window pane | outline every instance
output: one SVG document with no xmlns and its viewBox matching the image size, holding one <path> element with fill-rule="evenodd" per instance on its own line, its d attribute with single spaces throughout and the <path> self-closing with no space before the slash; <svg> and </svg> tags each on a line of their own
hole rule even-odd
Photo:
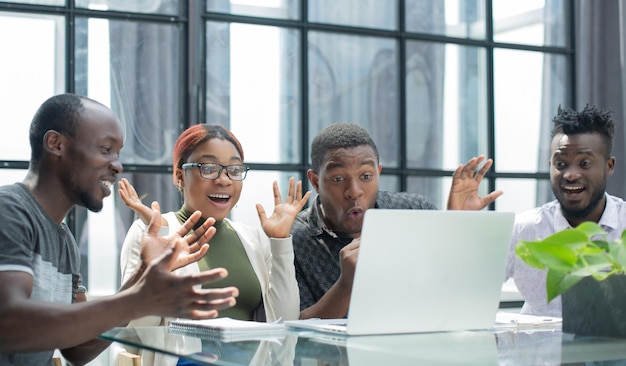
<svg viewBox="0 0 626 366">
<path fill-rule="evenodd" d="M 487 154 L 487 111 L 485 64 L 486 54 L 483 48 L 428 42 L 407 42 L 406 73 L 406 107 L 407 129 L 406 137 L 407 151 L 407 163 L 408 167 L 453 170 L 460 164 L 479 154 Z"/>
<path fill-rule="evenodd" d="M 397 29 L 397 1 L 381 0 L 316 0 L 314 1 L 308 1 L 308 17 L 311 22 L 327 23 L 350 26 L 354 26 L 383 29 Z"/>
<path fill-rule="evenodd" d="M 496 211 L 505 211 L 519 213 L 544 204 L 554 199 L 550 186 L 549 180 L 523 179 L 512 179 L 500 178 L 496 180 L 496 190 L 501 190 L 505 193 L 496 200 Z"/>
<path fill-rule="evenodd" d="M 17 182 L 21 182 L 26 176 L 26 170 L 16 169 L 0 169 L 0 186 L 5 185 L 12 184 Z"/>
<path fill-rule="evenodd" d="M 448 195 L 452 180 L 451 177 L 433 177 L 416 176 L 407 178 L 407 191 L 423 195 L 425 197 L 430 201 L 439 209 L 445 209 L 447 205 Z M 481 186 L 481 189 L 485 190 L 487 189 Z"/>
<path fill-rule="evenodd" d="M 259 17 L 288 19 L 299 19 L 300 9 L 300 1 L 296 0 L 207 0 L 206 8 L 208 12 L 214 12 Z"/>
<path fill-rule="evenodd" d="M 184 85 L 181 76 L 179 55 L 181 30 L 178 26 L 171 24 L 156 24 L 100 19 L 76 18 L 76 89 L 78 94 L 87 95 L 111 107 L 119 116 L 126 129 L 126 141 L 121 153 L 121 161 L 126 164 L 145 164 L 172 165 L 172 149 L 182 122 L 182 111 L 179 86 Z"/>
<path fill-rule="evenodd" d="M 228 126 L 242 142 L 247 162 L 268 163 L 287 163 L 300 161 L 300 138 L 301 132 L 299 46 L 297 31 L 275 27 L 233 23 L 207 22 L 207 50 L 206 63 L 207 67 L 206 118 L 207 123 L 219 123 Z"/>
<path fill-rule="evenodd" d="M 3 122 L 3 140 L 0 146 L 0 155 L 3 160 L 30 160 L 30 147 L 28 135 L 31 120 L 37 109 L 44 101 L 53 95 L 65 91 L 65 65 L 63 57 L 65 53 L 65 31 L 63 17 L 29 14 L 7 13 L 0 12 L 0 48 L 3 52 L 0 58 L 0 101 L 4 101 L 0 110 L 0 118 Z"/>
<path fill-rule="evenodd" d="M 406 0 L 405 22 L 406 22 L 406 31 L 442 35 L 454 37 L 480 39 L 484 39 L 486 34 L 485 11 L 485 5 L 484 0 Z"/>
<path fill-rule="evenodd" d="M 565 97 L 565 88 L 567 78 L 565 56 L 555 55 L 536 52 L 496 49 L 494 53 L 495 132 L 496 150 L 494 161 L 497 171 L 520 172 L 548 172 L 547 164 L 549 157 L 549 136 L 552 125 L 551 121 L 559 105 L 567 105 Z"/>
<path fill-rule="evenodd" d="M 283 202 L 287 195 L 288 190 L 289 178 L 294 177 L 296 182 L 303 179 L 307 179 L 296 172 L 282 171 L 263 171 L 251 169 L 243 182 L 243 187 L 241 195 L 237 205 L 233 208 L 229 217 L 233 220 L 244 223 L 253 227 L 261 228 L 256 208 L 256 204 L 261 204 L 265 210 L 268 217 L 272 214 L 274 207 L 273 186 L 273 182 L 277 180 Z M 306 192 L 307 188 L 306 181 L 303 181 L 303 188 Z M 242 143 L 244 150 L 246 149 L 246 145 Z M 312 196 L 317 195 L 312 190 Z"/>
<path fill-rule="evenodd" d="M 392 39 L 355 36 L 315 32 L 310 32 L 308 49 L 309 129 L 309 143 L 325 127 L 336 122 L 349 122 L 358 123 L 369 131 L 377 145 L 382 164 L 395 167 L 399 165 L 399 143 L 400 139 L 398 87 L 398 62 L 397 43 Z"/>
<path fill-rule="evenodd" d="M 494 41 L 499 42 L 543 46 L 565 46 L 565 0 L 527 0 L 523 1 L 493 0 Z"/>
<path fill-rule="evenodd" d="M 94 10 L 111 11 L 136 12 L 139 13 L 149 13 L 175 15 L 179 13 L 179 0 L 138 0 L 130 1 L 108 0 L 75 0 L 76 8 L 85 8 Z"/>
<path fill-rule="evenodd" d="M 379 181 L 379 188 L 380 190 L 389 191 L 399 191 L 400 189 L 400 182 L 399 177 L 392 175 L 381 175 Z"/>
<path fill-rule="evenodd" d="M 7 2 L 23 4 L 42 5 L 46 5 L 61 6 L 65 5 L 67 0 L 0 0 L 0 2 Z"/>
</svg>

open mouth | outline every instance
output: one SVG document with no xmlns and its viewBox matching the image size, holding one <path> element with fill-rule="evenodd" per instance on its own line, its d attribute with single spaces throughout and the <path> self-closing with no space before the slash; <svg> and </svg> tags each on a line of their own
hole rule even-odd
<svg viewBox="0 0 626 366">
<path fill-rule="evenodd" d="M 230 197 L 230 195 L 222 194 L 212 194 L 208 196 L 211 201 L 219 203 L 226 203 L 229 201 Z"/>
<path fill-rule="evenodd" d="M 581 193 L 586 189 L 582 186 L 563 186 L 562 189 L 564 193 L 569 194 L 579 194 Z"/>
<path fill-rule="evenodd" d="M 104 180 L 100 180 L 100 182 L 104 189 L 107 196 L 111 194 L 111 189 L 115 182 L 114 181 Z"/>
<path fill-rule="evenodd" d="M 364 211 L 362 208 L 359 207 L 356 207 L 349 209 L 347 212 L 348 217 L 352 219 L 358 219 L 362 216 Z"/>
</svg>

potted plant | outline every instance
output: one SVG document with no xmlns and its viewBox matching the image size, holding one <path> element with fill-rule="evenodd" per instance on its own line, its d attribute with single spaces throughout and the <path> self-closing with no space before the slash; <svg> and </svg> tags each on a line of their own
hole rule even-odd
<svg viewBox="0 0 626 366">
<path fill-rule="evenodd" d="M 554 234 L 542 240 L 532 241 L 520 241 L 516 246 L 516 255 L 530 266 L 541 269 L 547 270 L 546 288 L 548 301 L 562 295 L 563 332 L 584 335 L 626 337 L 626 276 L 622 276 L 626 273 L 626 229 L 619 238 L 609 242 L 606 238 L 607 234 L 597 223 L 585 222 L 574 228 L 570 228 Z"/>
</svg>

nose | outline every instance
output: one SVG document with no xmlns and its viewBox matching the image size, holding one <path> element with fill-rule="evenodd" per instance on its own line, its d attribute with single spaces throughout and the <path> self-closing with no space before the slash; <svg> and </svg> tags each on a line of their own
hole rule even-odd
<svg viewBox="0 0 626 366">
<path fill-rule="evenodd" d="M 121 174 L 123 171 L 123 166 L 119 158 L 111 162 L 111 168 L 115 173 L 116 174 Z"/>
<path fill-rule="evenodd" d="M 363 190 L 360 185 L 358 181 L 359 180 L 352 180 L 348 183 L 348 187 L 345 191 L 345 197 L 351 200 L 355 201 L 359 199 L 363 194 Z"/>
<path fill-rule="evenodd" d="M 231 182 L 231 180 L 229 176 L 227 174 L 227 170 L 226 168 L 222 168 L 218 176 L 215 180 L 219 182 L 220 183 L 229 182 L 227 183 Z"/>
<path fill-rule="evenodd" d="M 567 168 L 565 172 L 563 172 L 563 178 L 568 181 L 574 181 L 578 179 L 581 175 L 579 171 L 576 167 L 571 166 Z"/>
</svg>

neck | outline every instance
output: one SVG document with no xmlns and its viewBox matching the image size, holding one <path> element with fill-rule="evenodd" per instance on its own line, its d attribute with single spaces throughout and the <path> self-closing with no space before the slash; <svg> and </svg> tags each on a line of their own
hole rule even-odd
<svg viewBox="0 0 626 366">
<path fill-rule="evenodd" d="M 41 175 L 36 172 L 29 170 L 26 176 L 22 182 L 31 192 L 39 204 L 48 215 L 56 222 L 60 224 L 74 206 L 69 201 L 64 194 L 65 191 L 56 179 L 44 179 Z"/>
</svg>

